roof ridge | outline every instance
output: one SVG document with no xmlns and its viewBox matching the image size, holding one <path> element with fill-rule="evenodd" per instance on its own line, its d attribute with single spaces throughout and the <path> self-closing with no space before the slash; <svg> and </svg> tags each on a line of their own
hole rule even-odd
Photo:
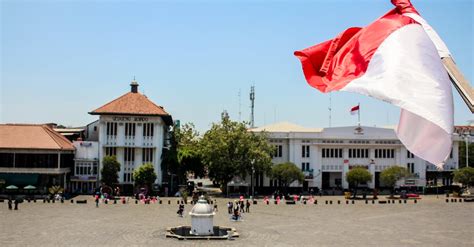
<svg viewBox="0 0 474 247">
<path fill-rule="evenodd" d="M 92 112 L 96 111 L 101 108 L 103 108 L 113 103 L 126 96 L 129 94 L 133 93 L 132 92 L 128 92 L 115 99 L 109 102 L 104 105 L 101 106 L 101 107 L 94 109 L 96 110 L 90 111 Z"/>
<path fill-rule="evenodd" d="M 42 125 L 43 130 L 49 135 L 58 146 L 60 149 L 64 149 L 64 144 L 67 145 L 72 145 L 72 144 L 69 140 L 46 125 Z M 62 141 L 64 143 L 59 143 Z"/>
<path fill-rule="evenodd" d="M 169 113 L 165 111 L 164 107 L 159 105 L 158 105 L 152 101 L 153 100 L 148 99 L 148 97 L 144 95 L 139 93 L 139 95 L 143 97 L 148 101 L 155 106 L 161 108 L 168 116 L 169 114 Z"/>
</svg>

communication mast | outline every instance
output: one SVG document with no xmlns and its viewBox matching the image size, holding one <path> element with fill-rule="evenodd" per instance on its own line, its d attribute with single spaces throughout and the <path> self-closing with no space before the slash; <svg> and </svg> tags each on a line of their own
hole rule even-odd
<svg viewBox="0 0 474 247">
<path fill-rule="evenodd" d="M 254 109 L 255 93 L 255 86 L 251 86 L 250 98 L 251 102 L 251 119 L 250 124 L 253 129 L 255 127 L 254 116 Z"/>
</svg>

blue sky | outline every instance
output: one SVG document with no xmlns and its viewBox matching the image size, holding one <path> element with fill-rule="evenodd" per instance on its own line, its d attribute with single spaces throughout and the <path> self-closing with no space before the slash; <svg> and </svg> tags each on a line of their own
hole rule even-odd
<svg viewBox="0 0 474 247">
<path fill-rule="evenodd" d="M 329 95 L 321 93 L 310 87 L 304 79 L 299 61 L 293 56 L 292 52 L 332 38 L 350 26 L 365 26 L 392 8 L 389 0 L 343 1 L 86 1 L 22 1 L 2 0 L 1 5 L 1 53 L 0 122 L 17 123 L 32 123 L 55 122 L 71 126 L 85 125 L 97 118 L 86 113 L 129 91 L 129 84 L 134 75 L 140 84 L 139 90 L 182 122 L 194 122 L 200 131 L 208 129 L 211 123 L 219 120 L 221 113 L 225 108 L 233 119 L 239 120 L 239 89 L 241 92 L 241 120 L 249 120 L 249 92 L 251 84 L 256 86 L 256 125 L 262 125 L 280 121 L 288 121 L 311 127 L 328 127 Z M 473 73 L 474 1 L 449 0 L 443 1 L 413 0 L 414 4 L 422 15 L 437 31 L 449 47 L 458 65 L 472 85 Z M 372 126 L 395 125 L 398 121 L 399 109 L 383 102 L 355 94 L 337 92 L 332 94 L 332 126 L 355 125 L 358 117 L 349 115 L 349 109 L 360 101 L 362 124 Z M 453 91 L 455 102 L 455 124 L 464 124 L 474 118 L 457 93 Z"/>
</svg>

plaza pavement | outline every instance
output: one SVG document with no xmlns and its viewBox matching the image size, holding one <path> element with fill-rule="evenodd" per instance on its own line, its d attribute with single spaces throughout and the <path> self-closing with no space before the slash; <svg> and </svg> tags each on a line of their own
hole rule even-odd
<svg viewBox="0 0 474 247">
<path fill-rule="evenodd" d="M 164 204 L 136 205 L 132 199 L 129 204 L 102 204 L 96 209 L 92 197 L 82 196 L 74 199 L 89 199 L 87 204 L 71 204 L 68 200 L 63 204 L 59 203 L 27 202 L 20 204 L 18 211 L 8 210 L 7 203 L 0 203 L 0 246 L 453 246 L 474 246 L 474 203 L 446 203 L 444 197 L 426 196 L 415 204 L 412 200 L 405 204 L 365 204 L 365 201 L 358 201 L 354 204 L 346 205 L 342 197 L 333 196 L 317 197 L 318 205 L 264 205 L 260 200 L 258 205 L 252 205 L 250 214 L 245 214 L 243 222 L 230 222 L 225 205 L 228 200 L 223 198 L 217 199 L 219 210 L 214 220 L 215 225 L 235 227 L 240 234 L 240 238 L 230 241 L 183 241 L 165 238 L 165 227 L 191 224 L 188 213 L 192 205 L 186 205 L 186 218 L 181 218 L 176 215 L 177 207 L 175 198 L 170 198 L 173 204 L 167 205 L 168 198 L 162 198 Z M 325 200 L 333 200 L 332 206 L 324 204 Z M 341 200 L 341 205 L 337 205 L 337 200 Z"/>
</svg>

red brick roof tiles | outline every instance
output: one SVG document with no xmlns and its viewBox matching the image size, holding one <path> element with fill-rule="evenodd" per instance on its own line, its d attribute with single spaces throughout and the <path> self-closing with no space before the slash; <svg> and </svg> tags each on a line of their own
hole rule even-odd
<svg viewBox="0 0 474 247">
<path fill-rule="evenodd" d="M 0 148 L 21 149 L 29 149 L 62 150 L 74 150 L 74 147 L 70 141 L 63 136 L 46 125 L 24 124 L 0 124 Z"/>
</svg>

